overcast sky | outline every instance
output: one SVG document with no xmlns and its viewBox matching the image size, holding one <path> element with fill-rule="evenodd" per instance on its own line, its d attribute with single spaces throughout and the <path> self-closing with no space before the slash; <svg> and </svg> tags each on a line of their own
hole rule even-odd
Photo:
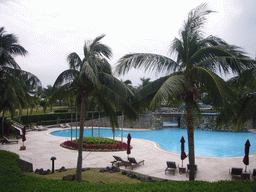
<svg viewBox="0 0 256 192">
<path fill-rule="evenodd" d="M 110 62 L 114 68 L 118 60 L 125 54 L 143 52 L 154 53 L 169 56 L 168 52 L 168 48 L 171 42 L 175 37 L 179 37 L 178 33 L 189 11 L 202 3 L 207 2 L 210 9 L 216 11 L 216 13 L 212 13 L 208 18 L 207 24 L 204 30 L 206 36 L 213 35 L 222 38 L 230 44 L 233 44 L 241 47 L 248 53 L 251 58 L 255 58 L 256 52 L 256 0 L 210 0 L 206 1 L 198 0 L 181 0 L 177 1 L 165 0 L 131 0 L 127 1 L 117 0 L 38 0 L 0 0 L 0 19 L 1 27 L 5 27 L 6 33 L 13 33 L 18 37 L 19 43 L 30 53 L 25 57 L 16 57 L 16 60 L 22 69 L 30 72 L 39 77 L 42 82 L 43 87 L 53 84 L 60 73 L 68 68 L 68 64 L 66 58 L 69 53 L 76 52 L 83 58 L 83 46 L 85 40 L 93 39 L 102 34 L 106 34 L 102 42 L 110 47 L 113 52 L 113 56 Z M 128 75 L 118 78 L 123 80 L 130 79 L 135 87 L 140 82 L 140 78 L 145 77 L 149 77 L 153 80 L 158 77 L 154 75 L 136 71 L 131 71 Z"/>
</svg>

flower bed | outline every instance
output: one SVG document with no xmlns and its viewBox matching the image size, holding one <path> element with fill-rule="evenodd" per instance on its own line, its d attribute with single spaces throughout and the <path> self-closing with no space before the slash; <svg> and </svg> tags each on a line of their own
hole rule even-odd
<svg viewBox="0 0 256 192">
<path fill-rule="evenodd" d="M 127 143 L 123 143 L 119 141 L 113 140 L 110 142 L 106 142 L 98 144 L 92 142 L 86 143 L 84 139 L 83 144 L 83 150 L 86 151 L 122 151 L 127 150 Z M 77 150 L 78 148 L 78 141 L 74 140 L 75 141 L 66 141 L 59 145 L 65 148 Z M 104 140 L 108 138 L 103 138 Z"/>
</svg>

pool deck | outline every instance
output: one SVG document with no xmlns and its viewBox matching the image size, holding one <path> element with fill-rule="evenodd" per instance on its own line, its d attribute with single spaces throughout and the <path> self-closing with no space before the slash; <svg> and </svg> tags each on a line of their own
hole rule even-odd
<svg viewBox="0 0 256 192">
<path fill-rule="evenodd" d="M 63 148 L 59 145 L 63 142 L 71 138 L 60 137 L 51 135 L 50 132 L 64 129 L 62 128 L 50 128 L 44 131 L 33 131 L 27 132 L 26 136 L 27 140 L 25 142 L 26 150 L 20 150 L 20 146 L 23 145 L 21 138 L 18 144 L 8 144 L 0 145 L 0 149 L 10 151 L 20 155 L 20 158 L 26 161 L 33 163 L 33 169 L 51 169 L 52 163 L 50 159 L 53 155 L 57 158 L 55 162 L 55 169 L 59 169 L 63 166 L 66 168 L 75 168 L 77 163 L 77 158 L 78 154 L 77 151 Z M 174 161 L 181 166 L 180 154 L 170 152 L 162 149 L 154 142 L 148 140 L 132 138 L 131 143 L 133 148 L 131 151 L 130 157 L 134 157 L 137 159 L 144 159 L 146 163 L 133 169 L 134 172 L 169 180 L 188 180 L 185 174 L 179 174 L 177 170 L 175 175 L 168 173 L 165 176 L 166 161 Z M 198 171 L 196 176 L 196 180 L 210 181 L 210 182 L 222 180 L 232 180 L 229 171 L 229 167 L 236 167 L 245 169 L 245 166 L 242 161 L 244 156 L 238 157 L 208 157 L 196 156 L 195 161 L 198 167 Z M 83 167 L 99 167 L 99 168 L 111 166 L 110 162 L 114 160 L 113 155 L 119 156 L 124 158 L 127 157 L 126 151 L 114 152 L 87 152 L 83 151 Z M 249 156 L 250 163 L 246 169 L 252 171 L 256 166 L 256 155 L 255 153 Z M 185 167 L 188 163 L 188 157 L 182 162 Z M 121 140 L 121 138 L 116 138 L 116 140 Z M 123 142 L 127 142 L 126 137 Z M 129 167 L 125 170 L 131 170 Z M 124 166 L 119 168 L 124 169 Z"/>
</svg>

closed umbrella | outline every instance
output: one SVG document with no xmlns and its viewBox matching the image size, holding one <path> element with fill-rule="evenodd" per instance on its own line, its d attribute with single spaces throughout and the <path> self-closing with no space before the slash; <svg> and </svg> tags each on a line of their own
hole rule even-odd
<svg viewBox="0 0 256 192">
<path fill-rule="evenodd" d="M 185 150 L 184 146 L 185 140 L 183 136 L 182 137 L 180 141 L 181 143 L 181 154 L 182 166 L 183 168 L 183 161 L 187 156 L 185 152 Z"/>
<path fill-rule="evenodd" d="M 10 134 L 10 126 L 11 126 L 8 122 L 7 127 L 7 135 L 9 138 Z"/>
<path fill-rule="evenodd" d="M 23 147 L 24 145 L 24 141 L 26 141 L 26 135 L 25 137 L 26 131 L 26 126 L 24 126 L 23 130 L 22 128 L 22 132 L 23 136 L 22 134 Z"/>
<path fill-rule="evenodd" d="M 250 144 L 249 140 L 248 138 L 245 144 L 245 155 L 243 159 L 243 163 L 245 164 L 245 171 L 246 173 L 247 165 L 249 165 L 249 149 L 251 145 Z"/>
<path fill-rule="evenodd" d="M 127 137 L 127 154 L 129 158 L 129 154 L 131 153 L 130 141 L 131 143 L 131 137 L 130 132 Z"/>
</svg>

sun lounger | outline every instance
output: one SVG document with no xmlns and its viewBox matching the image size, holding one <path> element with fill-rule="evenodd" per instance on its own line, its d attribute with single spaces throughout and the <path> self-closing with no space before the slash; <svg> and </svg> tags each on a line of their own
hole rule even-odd
<svg viewBox="0 0 256 192">
<path fill-rule="evenodd" d="M 241 178 L 242 176 L 243 168 L 235 168 L 233 167 L 229 169 L 229 173 L 231 176 L 233 181 L 233 178 L 237 177 L 235 178 Z"/>
<path fill-rule="evenodd" d="M 188 163 L 187 166 L 186 176 L 188 176 L 190 171 L 190 165 Z M 194 172 L 196 176 L 197 173 L 197 166 L 196 164 L 194 168 L 195 168 Z"/>
<path fill-rule="evenodd" d="M 71 126 L 68 124 L 60 124 L 60 127 L 65 128 L 69 128 Z"/>
<path fill-rule="evenodd" d="M 167 161 L 166 164 L 167 162 L 167 168 L 165 170 L 165 175 L 167 171 L 173 172 L 173 174 L 174 176 L 177 168 L 176 163 L 176 162 Z"/>
<path fill-rule="evenodd" d="M 117 156 L 113 156 L 115 160 L 110 162 L 111 164 L 112 162 L 112 166 L 115 165 L 119 166 L 117 167 L 124 165 L 126 163 L 128 163 L 128 159 L 127 158 L 123 159 L 121 157 Z"/>
<path fill-rule="evenodd" d="M 34 127 L 34 130 L 41 131 L 46 130 L 46 128 L 42 126 L 37 126 L 39 127 Z"/>
<path fill-rule="evenodd" d="M 136 168 L 139 164 L 143 163 L 144 166 L 144 160 L 136 160 L 135 158 L 131 157 L 128 158 L 129 162 L 124 162 L 125 168 L 130 167 L 132 167 L 132 170 L 135 166 Z"/>
<path fill-rule="evenodd" d="M 3 135 L 3 140 L 1 141 L 3 145 L 5 143 L 10 143 L 8 144 L 13 143 L 17 143 L 20 141 L 17 139 L 9 139 L 4 136 Z"/>
</svg>

